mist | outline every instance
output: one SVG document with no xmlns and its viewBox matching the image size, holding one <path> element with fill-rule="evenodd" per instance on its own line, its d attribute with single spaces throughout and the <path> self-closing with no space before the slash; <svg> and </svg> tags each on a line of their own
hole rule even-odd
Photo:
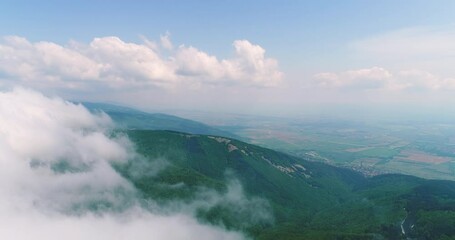
<svg viewBox="0 0 455 240">
<path fill-rule="evenodd" d="M 131 183 L 117 172 L 111 165 L 142 159 L 134 150 L 134 146 L 125 135 L 114 133 L 115 123 L 104 113 L 91 113 L 81 105 L 71 103 L 56 97 L 50 98 L 32 90 L 18 88 L 11 91 L 0 93 L 0 238 L 5 239 L 174 239 L 245 239 L 243 233 L 227 230 L 222 226 L 215 226 L 199 222 L 195 216 L 196 208 L 207 208 L 220 203 L 240 209 L 250 209 L 257 214 L 251 214 L 251 221 L 266 221 L 272 217 L 265 209 L 267 204 L 264 200 L 245 197 L 241 186 L 237 181 L 230 184 L 226 193 L 220 193 L 208 190 L 201 191 L 196 199 L 190 203 L 172 202 L 164 206 L 154 203 L 152 198 L 146 201 L 138 197 L 137 191 Z M 161 159 L 155 167 L 165 167 Z"/>
</svg>

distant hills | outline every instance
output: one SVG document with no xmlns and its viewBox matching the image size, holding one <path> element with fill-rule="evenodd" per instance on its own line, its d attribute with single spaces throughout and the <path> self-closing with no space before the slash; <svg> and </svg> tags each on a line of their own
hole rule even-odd
<svg viewBox="0 0 455 240">
<path fill-rule="evenodd" d="M 124 129 L 135 129 L 158 130 L 167 130 L 185 132 L 195 134 L 215 135 L 236 138 L 241 138 L 236 135 L 229 132 L 218 129 L 199 122 L 175 116 L 159 113 L 149 113 L 137 110 L 132 108 L 103 103 L 82 102 L 83 105 L 92 111 L 102 111 L 108 114 L 112 118 L 119 128 Z"/>
</svg>

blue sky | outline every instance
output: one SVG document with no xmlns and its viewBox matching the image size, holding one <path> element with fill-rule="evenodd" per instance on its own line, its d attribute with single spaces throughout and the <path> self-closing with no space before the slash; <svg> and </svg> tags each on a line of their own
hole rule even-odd
<svg viewBox="0 0 455 240">
<path fill-rule="evenodd" d="M 107 87 L 97 80 L 89 89 L 102 89 L 106 100 L 122 102 L 145 108 L 192 108 L 204 110 L 219 109 L 220 105 L 230 111 L 244 105 L 246 101 L 257 109 L 283 109 L 283 104 L 290 112 L 303 106 L 317 106 L 338 103 L 354 104 L 369 102 L 385 104 L 421 104 L 418 99 L 427 98 L 435 104 L 452 100 L 440 96 L 452 94 L 447 89 L 452 88 L 455 72 L 449 69 L 454 60 L 445 54 L 453 49 L 451 44 L 455 30 L 455 1 L 95 1 L 0 1 L 0 36 L 18 36 L 26 39 L 29 43 L 50 42 L 75 51 L 74 42 L 87 46 L 96 38 L 111 36 L 119 38 L 122 42 L 143 45 L 145 38 L 157 44 L 164 35 L 172 44 L 172 49 L 156 50 L 161 59 L 175 58 L 180 45 L 187 47 L 186 60 L 194 62 L 193 55 L 188 55 L 191 47 L 218 60 L 231 59 L 230 63 L 238 64 L 247 58 L 234 50 L 234 40 L 247 40 L 251 45 L 241 45 L 253 51 L 253 46 L 260 46 L 265 52 L 264 59 L 276 60 L 277 64 L 267 63 L 260 71 L 227 73 L 223 67 L 223 74 L 210 72 L 202 82 L 196 82 L 179 90 L 164 88 L 155 83 L 146 91 L 141 87 L 126 84 L 112 87 L 112 77 Z M 46 91 L 70 97 L 93 98 L 95 90 L 86 91 L 62 85 Z M 233 95 L 237 100 L 215 101 L 217 105 L 209 105 L 214 96 L 205 93 L 218 91 Z M 147 99 L 151 104 L 147 106 L 131 100 L 131 95 L 148 96 L 152 93 L 160 99 Z M 30 77 L 30 73 L 20 74 L 7 69 L 0 72 L 8 80 Z M 185 63 L 186 70 L 179 64 L 177 72 L 192 70 L 191 75 L 203 71 Z M 51 68 L 57 66 L 47 64 L 41 68 L 36 68 L 33 72 L 54 72 Z M 25 87 L 45 88 L 45 83 L 29 84 L 26 80 Z M 241 78 L 257 78 L 248 84 L 239 84 Z M 273 72 L 283 74 L 270 80 L 264 78 Z M 94 53 L 88 54 L 86 50 L 81 53 L 92 60 Z M 208 81 L 209 77 L 220 78 L 218 82 Z M 122 78 L 134 79 L 134 76 L 122 74 Z M 187 95 L 194 99 L 190 104 L 185 100 Z M 96 63 L 108 64 L 97 58 Z M 203 67 L 204 71 L 214 67 Z M 256 89 L 250 85 L 261 85 Z"/>
<path fill-rule="evenodd" d="M 86 1 L 3 1 L 0 19 L 0 35 L 19 35 L 34 40 L 49 40 L 64 43 L 70 39 L 88 41 L 97 36 L 115 35 L 127 40 L 136 41 L 139 34 L 154 37 L 170 30 L 175 41 L 203 47 L 211 52 L 218 53 L 221 45 L 228 44 L 234 39 L 247 39 L 267 46 L 268 51 L 276 54 L 285 53 L 284 57 L 292 57 L 293 47 L 298 47 L 302 49 L 297 51 L 321 50 L 340 46 L 348 41 L 383 32 L 404 28 L 426 25 L 442 25 L 454 22 L 453 11 L 455 7 L 455 2 L 451 1 L 385 1 L 211 1 L 104 1 L 97 0 Z"/>
</svg>

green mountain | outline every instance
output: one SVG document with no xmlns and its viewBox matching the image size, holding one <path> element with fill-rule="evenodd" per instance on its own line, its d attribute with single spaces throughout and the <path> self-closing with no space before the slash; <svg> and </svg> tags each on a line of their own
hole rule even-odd
<svg viewBox="0 0 455 240">
<path fill-rule="evenodd" d="M 228 137 L 239 138 L 239 137 L 226 131 L 220 130 L 202 123 L 195 121 L 161 113 L 149 113 L 126 107 L 102 103 L 97 103 L 83 102 L 82 104 L 91 111 L 102 111 L 108 114 L 121 129 L 136 129 L 159 130 L 168 130 L 192 133 L 197 134 L 215 135 Z"/>
<path fill-rule="evenodd" d="M 352 170 L 335 167 L 299 158 L 225 137 L 192 134 L 168 131 L 128 130 L 127 134 L 137 147 L 137 151 L 145 157 L 146 162 L 139 164 L 134 161 L 115 167 L 135 185 L 145 199 L 154 199 L 164 204 L 177 201 L 190 202 L 201 197 L 201 189 L 210 189 L 221 194 L 228 192 L 232 181 L 240 181 L 248 204 L 241 205 L 243 199 L 233 197 L 239 204 L 229 204 L 224 201 L 215 202 L 210 208 L 199 205 L 198 214 L 199 220 L 233 229 L 243 231 L 255 239 L 455 239 L 455 182 L 449 181 L 428 180 L 402 175 L 384 175 L 368 178 Z M 158 159 L 165 159 L 168 165 L 156 174 L 145 174 L 157 166 Z M 261 206 L 273 216 L 272 220 L 267 220 L 257 206 Z M 210 199 L 209 195 L 205 194 L 202 199 Z"/>
</svg>

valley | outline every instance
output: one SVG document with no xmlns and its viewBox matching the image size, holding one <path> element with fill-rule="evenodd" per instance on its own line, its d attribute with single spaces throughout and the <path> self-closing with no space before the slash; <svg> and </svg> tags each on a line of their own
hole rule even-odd
<svg viewBox="0 0 455 240">
<path fill-rule="evenodd" d="M 455 134 L 455 126 L 448 121 L 390 121 L 369 119 L 361 120 L 313 117 L 301 118 L 257 117 L 249 115 L 233 115 L 225 114 L 220 117 L 213 117 L 208 114 L 181 112 L 181 116 L 189 117 L 240 136 L 248 142 L 281 151 L 310 160 L 324 162 L 336 166 L 345 167 L 359 171 L 369 176 L 388 173 L 401 173 L 431 179 L 438 179 L 455 180 L 455 147 L 452 142 Z"/>
</svg>

